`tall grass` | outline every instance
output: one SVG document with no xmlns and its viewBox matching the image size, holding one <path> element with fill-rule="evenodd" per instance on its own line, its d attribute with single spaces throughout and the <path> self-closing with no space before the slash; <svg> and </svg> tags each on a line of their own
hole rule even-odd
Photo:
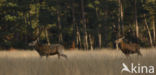
<svg viewBox="0 0 156 75">
<path fill-rule="evenodd" d="M 141 57 L 140 57 L 134 54 L 133 56 L 132 54 L 130 59 L 126 59 L 126 58 L 122 52 L 120 51 L 108 49 L 102 49 L 104 50 L 88 51 L 77 51 L 79 50 L 71 51 L 65 51 L 65 55 L 66 53 L 68 57 L 68 60 L 64 59 L 65 58 L 58 59 L 57 56 L 50 56 L 47 60 L 45 57 L 41 58 L 40 57 L 36 51 L 14 51 L 10 52 L 6 51 L 1 51 L 0 54 L 0 75 L 128 75 L 126 74 L 131 75 L 130 73 L 125 72 L 121 73 L 122 65 L 123 62 L 128 65 L 130 65 L 130 63 L 138 64 L 139 63 L 142 65 L 148 65 L 146 66 L 152 65 L 156 67 L 156 59 L 155 61 L 156 55 L 156 50 L 152 49 L 141 49 L 141 53 L 144 55 Z"/>
</svg>

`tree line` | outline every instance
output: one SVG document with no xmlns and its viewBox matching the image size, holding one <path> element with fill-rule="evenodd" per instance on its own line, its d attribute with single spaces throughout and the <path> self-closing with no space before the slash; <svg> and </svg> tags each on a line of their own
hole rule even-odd
<svg viewBox="0 0 156 75">
<path fill-rule="evenodd" d="M 0 3 L 0 49 L 5 49 L 16 48 L 25 49 L 30 48 L 27 44 L 34 40 L 38 37 L 40 38 L 40 43 L 46 43 L 50 44 L 57 43 L 63 44 L 67 48 L 79 48 L 86 49 L 103 48 L 108 47 L 115 48 L 115 43 L 113 42 L 121 36 L 127 36 L 127 38 L 132 40 L 133 42 L 136 37 L 142 42 L 137 42 L 143 47 L 154 47 L 156 44 L 156 29 L 155 24 L 156 18 L 155 20 L 156 14 L 156 0 L 1 0 Z M 135 37 L 134 40 L 131 35 Z"/>
</svg>

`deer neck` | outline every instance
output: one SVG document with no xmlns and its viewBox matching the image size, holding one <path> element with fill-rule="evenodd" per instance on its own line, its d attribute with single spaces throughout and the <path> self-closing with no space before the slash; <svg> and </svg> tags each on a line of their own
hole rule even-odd
<svg viewBox="0 0 156 75">
<path fill-rule="evenodd" d="M 119 44 L 119 48 L 122 48 L 120 47 L 124 46 L 124 42 L 122 40 Z"/>
<path fill-rule="evenodd" d="M 38 41 L 35 46 L 36 50 L 37 49 L 41 46 Z"/>
</svg>

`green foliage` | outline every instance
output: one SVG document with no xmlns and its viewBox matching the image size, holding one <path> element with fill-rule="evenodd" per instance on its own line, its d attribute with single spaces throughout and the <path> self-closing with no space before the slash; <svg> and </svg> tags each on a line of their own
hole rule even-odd
<svg viewBox="0 0 156 75">
<path fill-rule="evenodd" d="M 79 30 L 82 40 L 83 32 L 82 15 L 81 4 L 81 0 L 0 0 L 0 38 L 1 44 L 0 42 L 0 47 L 5 48 L 13 47 L 20 48 L 28 48 L 28 43 L 34 40 L 38 36 L 40 31 L 42 32 L 41 36 L 39 36 L 40 38 L 45 40 L 46 39 L 45 30 L 48 30 L 48 35 L 51 43 L 58 43 L 58 39 L 60 31 L 63 35 L 63 44 L 68 45 L 68 47 L 70 47 L 72 42 L 77 40 L 76 39 L 76 33 L 77 29 Z M 87 26 L 86 28 L 87 33 L 92 35 L 93 37 L 94 35 L 94 47 L 98 47 L 98 33 L 102 33 L 102 47 L 112 47 L 115 39 L 116 39 L 117 32 L 115 32 L 115 28 L 117 28 L 118 24 L 119 11 L 119 7 L 118 0 L 82 0 L 84 1 L 84 5 L 85 17 Z M 154 0 L 150 0 L 146 1 L 142 0 L 137 0 L 137 9 L 138 21 L 140 29 L 140 35 L 145 34 L 144 38 L 148 38 L 148 34 L 146 29 L 144 27 L 143 14 L 147 14 L 147 19 L 149 26 L 149 27 L 152 32 L 152 28 L 151 24 L 152 17 L 156 17 L 156 1 Z M 124 29 L 125 34 L 131 27 L 135 32 L 134 23 L 134 0 L 124 0 L 122 1 L 124 13 L 124 23 L 125 31 Z M 142 45 L 147 46 L 150 44 L 146 42 Z M 75 21 L 73 23 L 73 17 L 75 17 Z M 41 28 L 46 28 L 43 30 L 38 30 Z M 59 28 L 59 23 L 61 26 L 61 28 Z M 78 28 L 75 27 L 77 26 Z"/>
</svg>

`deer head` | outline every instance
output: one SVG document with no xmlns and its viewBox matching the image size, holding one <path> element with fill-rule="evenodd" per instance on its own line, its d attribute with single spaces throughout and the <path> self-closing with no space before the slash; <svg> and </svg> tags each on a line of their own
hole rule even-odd
<svg viewBox="0 0 156 75">
<path fill-rule="evenodd" d="M 124 36 L 120 38 L 115 41 L 117 50 L 118 50 L 119 46 L 119 43 L 121 43 L 125 37 L 126 36 Z"/>
<path fill-rule="evenodd" d="M 30 46 L 35 46 L 38 42 L 39 38 L 36 39 L 36 40 L 28 44 Z"/>
<path fill-rule="evenodd" d="M 116 44 L 117 42 L 117 44 L 121 42 L 122 42 L 125 37 L 124 36 L 120 38 L 115 41 Z"/>
<path fill-rule="evenodd" d="M 43 30 L 43 28 L 39 27 L 38 27 L 34 30 L 40 29 L 38 30 L 39 32 L 36 38 L 35 37 L 36 40 L 28 44 L 28 46 L 34 46 L 38 44 L 39 42 L 39 38 Z"/>
</svg>

